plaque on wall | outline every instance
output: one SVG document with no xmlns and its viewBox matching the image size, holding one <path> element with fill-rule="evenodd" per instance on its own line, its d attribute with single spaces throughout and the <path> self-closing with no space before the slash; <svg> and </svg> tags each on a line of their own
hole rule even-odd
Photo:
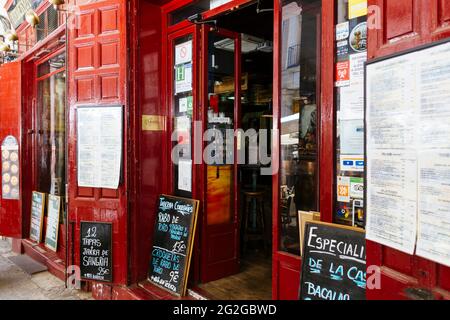
<svg viewBox="0 0 450 320">
<path fill-rule="evenodd" d="M 19 148 L 18 143 L 16 138 L 12 136 L 7 136 L 3 141 L 1 146 L 2 158 L 2 198 L 9 200 L 19 200 L 20 196 L 19 173 L 20 169 L 19 158 Z"/>
</svg>

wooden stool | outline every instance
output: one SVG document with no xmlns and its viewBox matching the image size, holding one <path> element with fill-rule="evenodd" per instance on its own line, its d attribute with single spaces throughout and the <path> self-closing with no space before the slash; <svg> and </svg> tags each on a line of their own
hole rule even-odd
<svg viewBox="0 0 450 320">
<path fill-rule="evenodd" d="M 262 241 L 264 246 L 264 250 L 267 254 L 268 245 L 266 235 L 266 224 L 264 210 L 264 201 L 265 191 L 243 191 L 244 199 L 244 210 L 242 218 L 243 246 L 243 252 L 245 253 L 249 241 Z M 254 222 L 252 218 L 253 213 L 255 213 Z M 249 224 L 253 221 L 253 226 Z"/>
</svg>

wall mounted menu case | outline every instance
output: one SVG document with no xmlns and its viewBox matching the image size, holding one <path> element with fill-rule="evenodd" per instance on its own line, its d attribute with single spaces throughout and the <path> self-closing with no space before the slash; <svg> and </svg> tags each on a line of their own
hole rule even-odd
<svg viewBox="0 0 450 320">
<path fill-rule="evenodd" d="M 367 130 L 366 134 L 367 170 L 367 239 L 393 248 L 409 254 L 414 254 L 450 267 L 450 243 L 448 237 L 450 231 L 450 90 L 450 41 L 443 42 L 379 60 L 371 61 L 366 68 L 366 116 Z"/>
<path fill-rule="evenodd" d="M 2 160 L 2 198 L 9 200 L 19 200 L 20 196 L 19 173 L 20 169 L 19 156 L 19 147 L 18 142 L 16 138 L 12 136 L 7 136 L 3 141 L 1 146 Z"/>
</svg>

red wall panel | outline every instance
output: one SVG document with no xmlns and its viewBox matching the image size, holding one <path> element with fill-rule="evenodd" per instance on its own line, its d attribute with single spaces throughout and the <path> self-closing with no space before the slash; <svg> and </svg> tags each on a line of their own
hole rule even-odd
<svg viewBox="0 0 450 320">
<path fill-rule="evenodd" d="M 130 38 L 138 41 L 130 41 L 130 52 L 134 53 L 130 58 L 130 69 L 135 71 L 132 75 L 132 83 L 135 87 L 129 91 L 133 93 L 130 99 L 135 106 L 133 118 L 133 130 L 131 138 L 134 142 L 134 169 L 131 174 L 136 190 L 134 197 L 130 202 L 130 210 L 132 210 L 130 234 L 131 247 L 130 245 L 131 273 L 132 281 L 139 281 L 147 278 L 158 195 L 167 191 L 165 185 L 167 181 L 168 167 L 166 158 L 170 153 L 167 149 L 168 134 L 165 130 L 165 117 L 168 113 L 164 101 L 162 73 L 164 60 L 162 54 L 162 30 L 161 11 L 160 7 L 143 0 L 132 1 L 132 11 L 136 13 L 132 18 L 130 34 Z M 160 120 L 161 127 L 149 129 L 142 126 L 144 116 L 149 116 Z"/>
<path fill-rule="evenodd" d="M 0 81 L 2 84 L 0 87 L 0 146 L 7 135 L 13 135 L 17 140 L 19 144 L 19 158 L 21 162 L 23 158 L 21 143 L 21 94 L 21 62 L 5 64 L 0 66 Z M 18 238 L 22 238 L 22 221 L 21 202 L 18 200 L 5 200 L 0 197 L 0 235 Z M 20 182 L 20 187 L 23 188 L 23 181 Z M 2 192 L 0 185 L 0 196 Z M 22 173 L 19 173 L 22 180 Z"/>
</svg>

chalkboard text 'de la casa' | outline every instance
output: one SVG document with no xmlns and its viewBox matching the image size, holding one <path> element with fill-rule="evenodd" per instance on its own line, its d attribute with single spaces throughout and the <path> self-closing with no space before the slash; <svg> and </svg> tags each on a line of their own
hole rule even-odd
<svg viewBox="0 0 450 320">
<path fill-rule="evenodd" d="M 307 239 L 307 246 L 312 249 L 321 251 L 325 253 L 328 253 L 340 255 L 344 257 L 355 258 L 365 262 L 366 256 L 365 246 L 362 246 L 357 243 L 353 243 L 344 241 L 339 241 L 335 239 L 324 238 L 314 232 L 319 228 L 315 227 L 311 227 L 311 229 Z"/>
</svg>

